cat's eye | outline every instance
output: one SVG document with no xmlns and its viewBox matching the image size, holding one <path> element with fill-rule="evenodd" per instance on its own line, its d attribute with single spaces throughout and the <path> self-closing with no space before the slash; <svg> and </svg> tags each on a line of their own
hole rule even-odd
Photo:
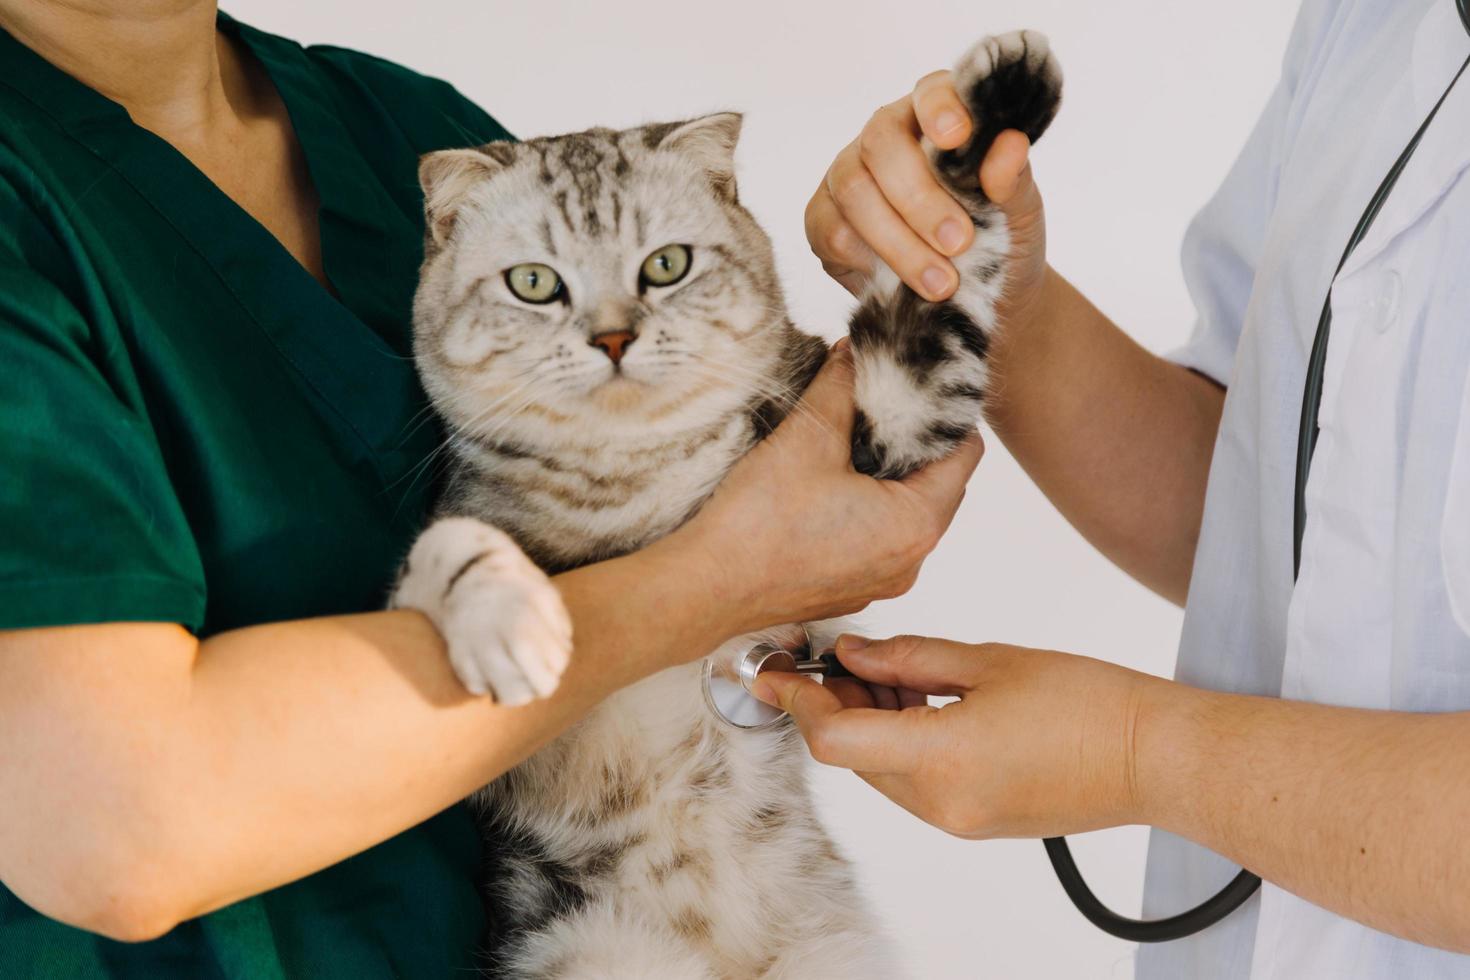
<svg viewBox="0 0 1470 980">
<path fill-rule="evenodd" d="M 505 280 L 508 287 L 517 297 L 529 303 L 544 304 L 559 299 L 565 293 L 562 278 L 549 266 L 538 263 L 524 263 L 508 269 L 505 274 Z"/>
<path fill-rule="evenodd" d="M 687 246 L 679 244 L 671 244 L 657 250 L 644 260 L 640 274 L 642 282 L 646 285 L 660 287 L 673 285 L 682 279 L 688 272 L 691 262 L 691 252 Z"/>
</svg>

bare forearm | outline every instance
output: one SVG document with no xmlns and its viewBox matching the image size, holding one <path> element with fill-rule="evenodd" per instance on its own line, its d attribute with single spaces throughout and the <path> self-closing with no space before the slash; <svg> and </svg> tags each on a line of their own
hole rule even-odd
<svg viewBox="0 0 1470 980">
<path fill-rule="evenodd" d="M 511 710 L 467 695 L 449 669 L 440 638 L 425 618 L 413 612 L 395 612 L 264 627 L 207 642 L 195 674 L 189 725 L 210 754 L 191 753 L 180 759 L 181 774 L 204 772 L 219 785 L 216 793 L 182 777 L 172 807 L 197 809 L 217 827 L 184 850 L 193 855 L 218 848 L 216 887 L 200 894 L 192 915 L 294 878 L 371 845 L 436 813 L 520 762 L 618 688 L 721 642 L 718 611 L 682 588 L 690 569 L 653 571 L 642 555 L 564 575 L 557 581 L 573 619 L 576 647 L 571 666 L 553 697 Z M 292 828 L 291 834 L 274 833 L 274 849 L 251 837 L 255 828 Z M 220 819 L 236 823 L 239 835 L 217 832 Z M 275 645 L 273 634 L 288 634 L 291 644 Z"/>
<path fill-rule="evenodd" d="M 202 645 L 177 625 L 138 623 L 0 632 L 0 872 L 0 881 L 43 914 L 119 938 L 146 938 L 182 919 L 313 872 L 419 822 L 493 779 L 574 722 L 606 694 L 665 667 L 695 660 L 732 636 L 765 626 L 840 616 L 905 590 L 956 509 L 981 452 L 977 439 L 902 481 L 876 481 L 851 470 L 849 432 L 853 417 L 851 357 L 838 353 L 817 373 L 798 410 L 735 466 L 694 519 L 640 552 L 558 576 L 555 582 L 572 621 L 572 661 L 552 697 L 512 710 L 466 695 L 453 674 L 440 637 L 419 612 L 387 612 L 258 627 L 215 637 Z"/>
<path fill-rule="evenodd" d="M 210 869 L 188 914 L 195 915 L 298 877 L 364 849 L 435 814 L 522 761 L 621 686 L 713 646 L 724 638 L 692 612 L 718 623 L 718 614 L 658 575 L 648 575 L 637 559 L 572 572 L 558 580 L 572 618 L 576 639 L 573 660 L 554 696 L 521 707 L 505 709 L 486 698 L 468 696 L 452 672 L 435 628 L 419 613 L 403 611 L 284 624 L 228 634 L 203 645 L 184 726 L 197 749 L 177 756 L 176 798 L 163 802 L 175 814 L 199 811 L 177 826 L 208 826 L 195 840 L 179 842 L 188 867 Z"/>
<path fill-rule="evenodd" d="M 1463 845 L 1464 814 L 1470 811 L 1470 714 L 1416 714 L 1348 709 L 1270 699 L 1208 693 L 1169 684 L 1160 706 L 1148 710 L 1138 750 L 1139 786 L 1145 821 L 1196 840 L 1307 900 L 1391 934 L 1442 948 L 1470 952 L 1470 858 Z"/>
<path fill-rule="evenodd" d="M 109 628 L 137 633 L 137 650 L 124 633 L 117 644 L 99 647 L 88 627 L 70 631 L 74 640 L 43 652 L 49 663 L 25 670 L 26 649 L 6 647 L 6 680 L 14 680 L 0 723 L 4 744 L 31 743 L 32 751 L 4 766 L 4 798 L 30 801 L 0 822 L 1 878 L 44 911 L 87 908 L 85 925 L 135 938 L 331 865 L 426 819 L 519 762 L 617 687 L 720 642 L 722 622 L 690 573 L 655 567 L 657 552 L 583 569 L 558 579 L 577 632 L 573 663 L 554 697 L 511 710 L 463 693 L 431 624 L 417 612 L 386 612 L 261 626 L 224 633 L 200 645 L 177 627 L 142 624 Z M 57 673 L 57 656 L 85 662 L 82 669 Z M 98 888 L 99 880 L 115 894 L 79 896 L 66 891 Z M 74 683 L 70 690 L 54 689 L 59 675 Z M 96 867 L 116 867 L 117 875 L 93 875 Z M 27 704 L 49 715 L 29 720 Z M 58 744 L 36 746 L 36 731 Z M 56 868 L 80 869 L 71 881 Z"/>
<path fill-rule="evenodd" d="M 1008 448 L 1055 506 L 1091 543 L 1132 576 L 1163 596 L 1181 603 L 1186 595 L 1200 524 L 1209 465 L 1223 402 L 1223 391 L 1209 381 L 1140 347 L 1053 270 L 1049 269 L 1034 306 L 1016 329 L 1001 332 L 995 351 L 997 400 L 990 406 L 989 418 Z"/>
</svg>

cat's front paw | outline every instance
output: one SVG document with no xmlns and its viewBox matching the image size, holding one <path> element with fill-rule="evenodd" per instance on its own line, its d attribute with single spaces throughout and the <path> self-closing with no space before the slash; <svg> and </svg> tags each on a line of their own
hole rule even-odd
<svg viewBox="0 0 1470 980">
<path fill-rule="evenodd" d="M 985 37 L 959 60 L 953 74 L 956 88 L 983 129 L 999 132 L 1004 129 L 1017 129 L 1025 133 L 1033 142 L 1040 138 L 1055 116 L 1059 106 L 1062 87 L 1062 72 L 1045 35 L 1030 29 Z"/>
<path fill-rule="evenodd" d="M 467 690 L 512 707 L 553 693 L 571 657 L 572 623 L 556 587 L 507 534 L 471 517 L 451 517 L 434 522 L 415 542 L 391 601 L 392 608 L 417 608 L 432 620 L 445 640 L 455 672 Z"/>
<path fill-rule="evenodd" d="M 1048 39 L 1037 31 L 1025 30 L 985 37 L 959 59 L 952 74 L 955 89 L 965 103 L 976 123 L 969 138 L 960 146 L 939 152 L 928 144 L 934 166 L 952 188 L 967 195 L 979 192 L 978 174 L 981 163 L 997 135 L 1012 128 L 1025 133 L 1033 144 L 1040 139 L 1057 114 L 1064 84 L 1059 63 L 1051 51 Z"/>
</svg>

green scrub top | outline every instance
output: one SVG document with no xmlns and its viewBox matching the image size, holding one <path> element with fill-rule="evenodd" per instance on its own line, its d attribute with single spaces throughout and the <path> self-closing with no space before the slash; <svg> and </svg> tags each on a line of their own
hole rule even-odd
<svg viewBox="0 0 1470 980">
<path fill-rule="evenodd" d="M 288 109 L 318 193 L 324 265 L 336 296 L 313 279 L 274 238 L 164 141 L 133 124 L 124 110 L 0 32 L 0 629 L 115 621 L 176 621 L 201 636 L 252 624 L 380 608 L 397 563 L 424 519 L 431 484 L 424 465 L 440 439 L 410 360 L 410 307 L 424 234 L 416 162 L 422 152 L 507 138 L 506 130 L 448 86 L 372 57 L 332 47 L 304 48 L 221 17 L 219 28 L 243 42 L 268 71 Z M 0 887 L 0 977 L 311 978 L 444 977 L 473 967 L 485 919 L 474 881 L 481 849 L 469 814 L 459 806 L 331 869 L 180 926 L 156 942 L 115 943 L 45 918 Z"/>
</svg>

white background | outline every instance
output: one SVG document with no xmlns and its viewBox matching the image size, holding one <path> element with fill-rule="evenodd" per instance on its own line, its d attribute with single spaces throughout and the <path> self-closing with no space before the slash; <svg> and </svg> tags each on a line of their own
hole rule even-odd
<svg viewBox="0 0 1470 980">
<path fill-rule="evenodd" d="M 1221 180 L 1276 78 L 1295 5 L 1284 0 L 1244 0 L 1226 6 L 1171 0 L 918 0 L 887 4 L 862 0 L 753 0 L 721 5 L 424 0 L 397 4 L 330 0 L 240 0 L 225 7 L 246 22 L 307 42 L 331 43 L 366 50 L 449 80 L 520 136 L 558 133 L 595 125 L 623 126 L 734 107 L 747 113 L 739 161 L 741 196 L 772 235 L 796 321 L 831 338 L 842 332 L 848 296 L 823 277 L 803 238 L 802 208 L 828 163 L 877 106 L 904 93 L 922 73 L 947 65 L 981 35 L 1029 26 L 1049 34 L 1067 77 L 1063 111 L 1036 151 L 1036 171 L 1047 199 L 1051 261 L 1144 345 L 1162 351 L 1186 338 L 1193 315 L 1178 272 L 1177 251 L 1186 222 Z M 917 978 L 1123 978 L 1132 976 L 1132 948 L 1092 930 L 1067 904 L 1036 841 L 960 842 L 922 825 L 845 772 L 823 771 L 816 778 L 821 807 Z M 955 526 L 910 595 L 866 616 L 873 633 L 919 632 L 971 640 L 997 640 L 1081 652 L 1163 675 L 1172 670 L 1180 613 L 1119 574 L 1066 526 L 993 439 Z M 1137 914 L 1146 831 L 1128 827 L 1074 841 L 1081 865 L 1105 901 Z"/>
</svg>

